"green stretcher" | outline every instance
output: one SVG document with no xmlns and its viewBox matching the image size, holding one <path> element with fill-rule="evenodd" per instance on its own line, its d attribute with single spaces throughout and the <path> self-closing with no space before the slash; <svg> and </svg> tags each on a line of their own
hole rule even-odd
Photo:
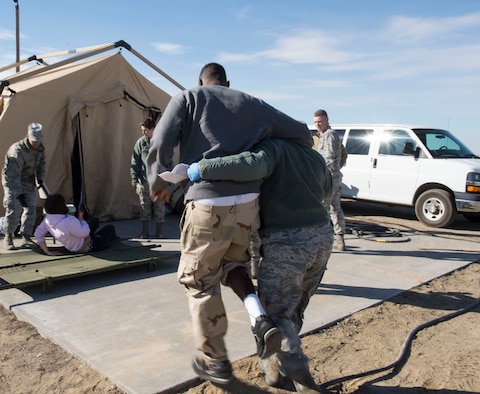
<svg viewBox="0 0 480 394">
<path fill-rule="evenodd" d="M 105 251 L 88 254 L 74 254 L 58 256 L 48 256 L 36 251 L 24 251 L 0 255 L 0 290 L 14 288 L 21 288 L 41 284 L 43 291 L 52 291 L 54 281 L 103 272 L 110 271 L 143 264 L 147 265 L 147 270 L 152 271 L 156 269 L 156 263 L 162 260 L 178 257 L 180 252 L 171 251 L 167 252 L 155 250 L 159 245 L 149 247 L 141 246 L 130 246 L 117 242 Z"/>
</svg>

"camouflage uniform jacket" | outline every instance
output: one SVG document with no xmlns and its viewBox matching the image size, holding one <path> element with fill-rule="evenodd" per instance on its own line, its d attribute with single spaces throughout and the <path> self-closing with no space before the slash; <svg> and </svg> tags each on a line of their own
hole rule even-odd
<svg viewBox="0 0 480 394">
<path fill-rule="evenodd" d="M 332 184 L 331 175 L 324 161 L 319 153 L 310 148 L 280 139 L 267 139 L 256 145 L 251 151 L 247 151 L 240 154 L 212 159 L 204 159 L 199 162 L 199 169 L 202 179 L 246 181 L 265 178 L 261 186 L 260 201 L 261 233 L 311 226 L 321 226 L 326 224 L 331 220 L 322 203 L 325 196 L 330 196 Z"/>
<path fill-rule="evenodd" d="M 2 184 L 4 188 L 8 188 L 14 198 L 21 194 L 34 191 L 36 187 L 35 180 L 43 182 L 45 175 L 46 169 L 45 150 L 43 144 L 36 150 L 32 148 L 28 142 L 27 137 L 10 146 L 5 157 L 5 164 L 2 173 Z"/>
<path fill-rule="evenodd" d="M 147 180 L 146 167 L 146 159 L 149 151 L 150 145 L 150 139 L 145 136 L 141 136 L 135 144 L 132 155 L 131 162 L 130 172 L 131 172 L 132 183 L 138 181 L 142 182 Z"/>
<path fill-rule="evenodd" d="M 341 166 L 342 152 L 341 147 L 342 143 L 337 133 L 333 129 L 329 128 L 321 134 L 317 134 L 319 140 L 317 150 L 323 157 L 332 175 L 335 175 L 340 172 Z"/>
</svg>

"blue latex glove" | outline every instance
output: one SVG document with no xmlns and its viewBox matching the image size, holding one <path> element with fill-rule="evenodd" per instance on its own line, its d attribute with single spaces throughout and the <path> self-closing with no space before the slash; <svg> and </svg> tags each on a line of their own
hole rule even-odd
<svg viewBox="0 0 480 394">
<path fill-rule="evenodd" d="M 200 174 L 197 162 L 194 162 L 188 167 L 187 172 L 188 178 L 189 176 L 190 181 L 194 182 L 200 179 Z"/>
</svg>

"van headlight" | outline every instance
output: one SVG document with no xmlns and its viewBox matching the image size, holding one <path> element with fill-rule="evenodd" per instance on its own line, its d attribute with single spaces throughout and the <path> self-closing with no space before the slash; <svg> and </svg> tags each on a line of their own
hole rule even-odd
<svg viewBox="0 0 480 394">
<path fill-rule="evenodd" d="M 467 192 L 476 193 L 480 193 L 480 173 L 472 172 L 471 172 L 467 174 L 466 185 L 466 190 Z"/>
</svg>

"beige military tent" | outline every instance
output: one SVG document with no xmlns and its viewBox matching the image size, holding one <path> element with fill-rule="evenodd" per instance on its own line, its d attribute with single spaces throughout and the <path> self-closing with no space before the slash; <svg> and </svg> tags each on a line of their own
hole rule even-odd
<svg viewBox="0 0 480 394">
<path fill-rule="evenodd" d="M 139 123 L 148 115 L 158 116 L 164 110 L 170 98 L 168 94 L 146 79 L 127 62 L 120 52 L 77 63 L 67 63 L 59 67 L 51 68 L 39 65 L 16 74 L 2 90 L 0 101 L 0 155 L 2 160 L 10 144 L 25 137 L 28 123 L 37 122 L 43 124 L 47 166 L 46 183 L 51 192 L 61 192 L 68 201 L 77 204 L 84 200 L 89 213 L 103 220 L 115 220 L 135 217 L 139 211 L 138 199 L 131 185 L 130 174 L 130 161 L 133 147 L 140 134 Z M 21 78 L 15 83 L 16 76 L 28 75 L 29 71 L 32 76 Z M 3 199 L 3 188 L 0 197 Z"/>
</svg>

